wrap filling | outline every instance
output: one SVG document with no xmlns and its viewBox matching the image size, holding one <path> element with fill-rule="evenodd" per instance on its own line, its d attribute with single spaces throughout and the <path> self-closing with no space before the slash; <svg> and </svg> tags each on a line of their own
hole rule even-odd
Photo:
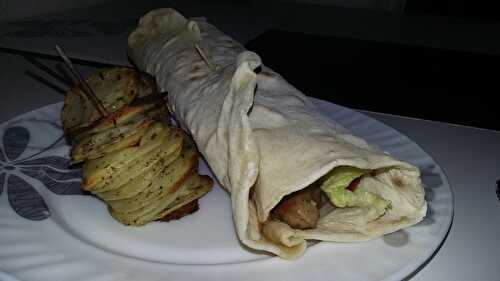
<svg viewBox="0 0 500 281">
<path fill-rule="evenodd" d="M 283 198 L 277 206 L 271 211 L 271 218 L 284 222 L 293 228 L 300 229 L 307 229 L 314 228 L 320 216 L 320 210 L 323 204 L 321 199 L 322 195 L 329 199 L 324 203 L 333 205 L 334 208 L 349 208 L 354 207 L 369 208 L 376 212 L 377 217 L 384 215 L 387 209 L 391 208 L 391 202 L 376 194 L 367 190 L 360 183 L 363 178 L 372 176 L 373 171 L 347 166 L 340 166 L 333 169 L 317 181 L 305 189 L 295 192 Z"/>
</svg>

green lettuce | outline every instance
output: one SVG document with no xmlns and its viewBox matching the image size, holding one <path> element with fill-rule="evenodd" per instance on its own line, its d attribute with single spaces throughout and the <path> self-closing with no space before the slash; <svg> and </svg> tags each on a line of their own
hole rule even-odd
<svg viewBox="0 0 500 281">
<path fill-rule="evenodd" d="M 367 170 L 346 166 L 340 166 L 335 168 L 323 177 L 320 186 L 331 202 L 334 206 L 342 208 L 345 207 L 374 207 L 378 210 L 382 211 L 389 207 L 390 207 L 390 202 L 384 199 L 380 196 L 371 192 L 366 191 L 361 188 L 356 188 L 353 192 L 347 189 L 351 183 L 358 178 L 369 174 L 371 170 Z"/>
</svg>

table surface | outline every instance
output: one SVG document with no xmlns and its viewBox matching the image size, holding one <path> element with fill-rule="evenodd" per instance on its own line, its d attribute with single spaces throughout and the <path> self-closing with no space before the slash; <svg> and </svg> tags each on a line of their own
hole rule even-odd
<svg viewBox="0 0 500 281">
<path fill-rule="evenodd" d="M 435 159 L 447 175 L 455 197 L 455 212 L 453 224 L 445 242 L 429 263 L 413 276 L 411 280 L 500 280 L 500 268 L 497 261 L 500 256 L 500 245 L 497 240 L 500 235 L 500 200 L 496 193 L 496 181 L 500 179 L 500 132 L 425 120 L 364 111 L 364 113 L 398 130 L 413 140 Z M 0 123 L 22 113 L 62 100 L 65 85 L 55 80 L 20 55 L 12 54 L 4 51 L 0 53 L 0 65 L 9 67 L 0 72 L 1 99 L 0 108 Z M 108 26 L 108 32 L 101 33 L 88 30 L 87 34 L 65 34 L 72 29 L 55 32 L 49 36 L 43 35 L 45 31 L 18 33 L 14 39 L 0 36 L 0 47 L 20 47 L 50 53 L 54 42 L 63 42 L 66 49 L 71 50 L 72 55 L 82 58 L 102 59 L 111 62 L 125 62 L 123 55 L 125 49 L 123 41 L 126 28 L 116 31 L 113 26 Z M 223 20 L 220 14 L 213 12 L 211 16 L 229 30 L 232 35 L 237 34 L 237 28 L 246 24 L 232 16 Z M 235 37 L 244 42 L 254 37 L 264 30 L 269 23 L 264 17 L 255 29 L 246 30 Z M 61 63 L 52 60 L 38 58 L 38 62 L 55 69 Z M 78 65 L 85 76 L 95 70 L 92 66 Z M 101 9 L 94 12 L 93 17 L 104 17 L 105 13 Z M 139 12 L 136 10 L 124 15 L 125 20 Z M 89 10 L 74 12 L 82 18 Z M 229 28 L 231 21 L 237 22 Z M 58 15 L 63 18 L 68 15 Z"/>
</svg>

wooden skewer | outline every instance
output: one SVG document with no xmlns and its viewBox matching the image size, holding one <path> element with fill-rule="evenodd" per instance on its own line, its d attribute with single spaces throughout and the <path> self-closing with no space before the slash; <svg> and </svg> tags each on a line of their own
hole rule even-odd
<svg viewBox="0 0 500 281">
<path fill-rule="evenodd" d="M 215 70 L 215 66 L 210 62 L 201 49 L 198 44 L 195 44 L 195 47 L 197 51 L 201 57 L 210 69 L 213 71 Z"/>
<path fill-rule="evenodd" d="M 24 56 L 25 59 L 26 60 L 33 65 L 47 73 L 54 78 L 68 87 L 73 85 L 73 83 L 70 78 L 69 80 L 68 78 L 63 76 L 36 59 L 33 56 L 28 55 Z"/>
<path fill-rule="evenodd" d="M 94 106 L 99 112 L 102 117 L 105 117 L 109 115 L 106 109 L 102 103 L 80 73 L 74 66 L 63 50 L 57 44 L 55 47 L 58 53 L 64 61 L 67 66 L 74 77 L 82 86 L 82 90 L 92 102 Z"/>
</svg>

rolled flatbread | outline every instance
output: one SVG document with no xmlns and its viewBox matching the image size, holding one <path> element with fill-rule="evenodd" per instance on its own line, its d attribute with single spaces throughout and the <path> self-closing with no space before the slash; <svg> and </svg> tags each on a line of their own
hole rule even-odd
<svg viewBox="0 0 500 281">
<path fill-rule="evenodd" d="M 201 18 L 187 19 L 173 9 L 158 9 L 150 12 L 141 18 L 138 27 L 129 35 L 129 57 L 137 67 L 155 76 L 161 91 L 168 91 L 168 107 L 183 128 L 189 132 L 220 183 L 230 193 L 235 226 L 238 237 L 246 245 L 254 249 L 270 252 L 288 259 L 297 258 L 305 252 L 308 239 L 345 242 L 368 240 L 415 224 L 425 216 L 427 209 L 418 167 L 398 160 L 372 147 L 335 122 L 320 114 L 308 98 L 279 75 L 263 65 L 258 55 L 245 49 L 238 43 Z M 319 218 L 313 227 L 300 229 L 272 216 L 273 209 L 285 198 L 314 185 L 320 185 L 328 199 L 319 206 L 320 212 Z M 354 169 L 361 174 L 357 187 L 362 193 L 387 203 L 378 209 L 368 203 L 340 206 L 328 201 L 339 194 L 352 196 L 355 192 L 334 189 L 330 194 L 326 183 L 333 182 L 339 169 Z"/>
</svg>

